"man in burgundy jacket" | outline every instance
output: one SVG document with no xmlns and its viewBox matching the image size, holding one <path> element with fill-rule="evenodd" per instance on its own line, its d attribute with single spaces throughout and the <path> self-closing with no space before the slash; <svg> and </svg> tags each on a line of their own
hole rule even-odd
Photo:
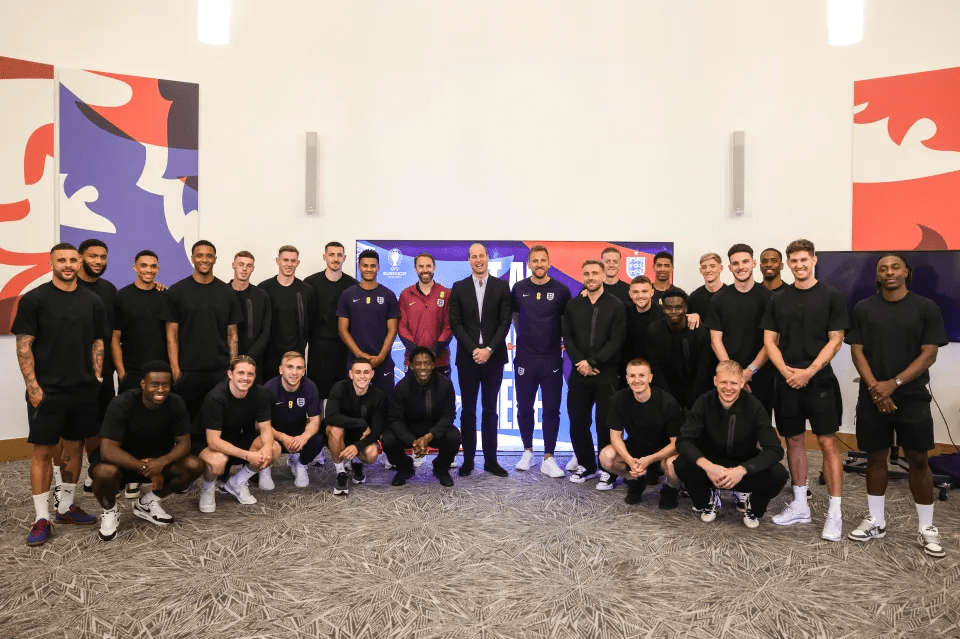
<svg viewBox="0 0 960 639">
<path fill-rule="evenodd" d="M 419 281 L 401 292 L 399 302 L 401 315 L 398 330 L 398 334 L 405 347 L 404 370 L 409 370 L 409 355 L 418 345 L 430 348 L 437 356 L 436 371 L 449 378 L 451 372 L 449 346 L 452 336 L 449 318 L 449 306 L 450 290 L 434 281 L 435 263 L 434 257 L 426 252 L 416 256 L 415 265 Z"/>
</svg>

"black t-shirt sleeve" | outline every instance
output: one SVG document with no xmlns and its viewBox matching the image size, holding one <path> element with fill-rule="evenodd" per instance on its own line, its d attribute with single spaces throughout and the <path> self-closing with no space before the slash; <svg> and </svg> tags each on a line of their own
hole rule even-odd
<svg viewBox="0 0 960 639">
<path fill-rule="evenodd" d="M 223 431 L 224 404 L 217 399 L 212 390 L 204 400 L 198 419 L 200 426 L 205 429 Z"/>
<path fill-rule="evenodd" d="M 943 317 L 940 309 L 933 300 L 925 299 L 922 304 L 921 315 L 923 323 L 923 328 L 921 340 L 922 345 L 933 345 L 944 346 L 948 344 L 948 336 L 946 335 Z"/>
<path fill-rule="evenodd" d="M 722 331 L 721 314 L 721 306 L 723 291 L 720 291 L 710 299 L 708 310 L 704 319 L 704 325 L 706 329 L 711 330 Z"/>
<path fill-rule="evenodd" d="M 170 394 L 167 400 L 170 405 L 171 424 L 173 437 L 177 437 L 190 434 L 191 432 L 191 422 L 184 400 L 178 395 Z"/>
<path fill-rule="evenodd" d="M 132 408 L 127 400 L 126 392 L 113 399 L 109 403 L 101 426 L 100 437 L 122 443 L 126 430 L 126 424 L 130 415 L 130 408 Z"/>
<path fill-rule="evenodd" d="M 14 321 L 11 330 L 13 334 L 21 335 L 37 336 L 39 324 L 39 298 L 35 295 L 27 294 L 20 299 Z"/>
<path fill-rule="evenodd" d="M 671 395 L 664 393 L 664 401 L 663 408 L 665 419 L 665 433 L 668 438 L 675 438 L 680 436 L 680 429 L 684 422 L 684 416 L 683 411 L 679 404 Z"/>
<path fill-rule="evenodd" d="M 849 315 L 847 309 L 846 299 L 841 291 L 834 289 L 830 289 L 830 313 L 828 321 L 828 331 L 846 330 L 850 327 Z"/>
<path fill-rule="evenodd" d="M 863 327 L 862 323 L 865 310 L 863 303 L 864 299 L 855 306 L 851 315 L 850 328 L 845 334 L 844 341 L 852 346 L 854 344 L 863 345 Z"/>
<path fill-rule="evenodd" d="M 606 425 L 610 430 L 623 431 L 625 422 L 624 409 L 624 402 L 623 397 L 619 391 L 611 398 L 607 418 Z"/>
<path fill-rule="evenodd" d="M 272 397 L 269 391 L 260 385 L 256 385 L 254 388 L 257 394 L 256 418 L 255 416 L 256 423 L 270 422 L 272 415 Z"/>
<path fill-rule="evenodd" d="M 779 333 L 780 329 L 777 321 L 776 312 L 776 296 L 773 296 L 767 301 L 766 306 L 760 325 L 761 329 Z"/>
</svg>

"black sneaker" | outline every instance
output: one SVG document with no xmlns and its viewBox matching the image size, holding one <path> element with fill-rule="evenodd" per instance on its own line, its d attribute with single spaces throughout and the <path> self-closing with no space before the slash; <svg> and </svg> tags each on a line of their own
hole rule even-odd
<svg viewBox="0 0 960 639">
<path fill-rule="evenodd" d="M 411 468 L 410 470 L 402 469 L 398 470 L 391 483 L 393 487 L 394 486 L 401 486 L 405 484 L 408 480 L 414 476 L 414 472 Z"/>
<path fill-rule="evenodd" d="M 341 472 L 337 474 L 335 485 L 333 489 L 333 495 L 345 495 L 349 493 L 348 480 L 347 472 Z"/>
<path fill-rule="evenodd" d="M 669 510 L 677 508 L 678 502 L 678 489 L 665 484 L 660 489 L 659 509 Z"/>
<path fill-rule="evenodd" d="M 624 502 L 629 505 L 634 505 L 640 503 L 642 499 L 642 495 L 647 485 L 637 480 L 626 480 L 625 483 L 627 487 L 627 493 L 624 498 Z"/>
<path fill-rule="evenodd" d="M 364 464 L 360 460 L 355 460 L 352 462 L 353 474 L 353 482 L 356 484 L 365 484 Z"/>
</svg>

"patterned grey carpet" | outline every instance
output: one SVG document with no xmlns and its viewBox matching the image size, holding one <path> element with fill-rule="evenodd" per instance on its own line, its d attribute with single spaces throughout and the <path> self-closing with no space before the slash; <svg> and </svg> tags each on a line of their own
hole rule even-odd
<svg viewBox="0 0 960 639">
<path fill-rule="evenodd" d="M 117 540 L 101 543 L 94 527 L 58 527 L 47 545 L 31 549 L 23 543 L 33 516 L 25 461 L 0 464 L 0 637 L 126 638 L 159 637 L 509 638 L 758 637 L 960 637 L 960 492 L 938 504 L 935 517 L 949 555 L 940 561 L 927 558 L 917 544 L 915 512 L 904 481 L 893 482 L 888 493 L 888 536 L 868 544 L 822 542 L 819 536 L 826 499 L 825 489 L 814 485 L 814 524 L 779 529 L 766 519 L 758 530 L 748 531 L 728 503 L 714 524 L 702 524 L 684 499 L 678 511 L 658 512 L 653 491 L 636 507 L 623 504 L 624 486 L 606 494 L 584 485 L 511 470 L 517 457 L 500 456 L 512 477 L 503 480 L 481 472 L 442 490 L 425 464 L 410 485 L 395 489 L 381 464 L 369 468 L 367 485 L 353 486 L 347 498 L 332 496 L 332 466 L 313 472 L 309 489 L 296 489 L 285 464 L 273 472 L 278 488 L 271 494 L 255 489 L 259 504 L 241 507 L 232 497 L 219 495 L 216 514 L 199 514 L 195 494 L 169 497 L 163 504 L 178 522 L 162 529 L 135 517 L 125 501 Z M 866 505 L 863 478 L 846 475 L 845 533 L 859 522 Z M 89 496 L 78 502 L 92 514 L 101 511 Z M 788 496 L 785 492 L 771 506 L 776 513 Z M 811 468 L 820 468 L 817 454 L 811 454 Z"/>
</svg>

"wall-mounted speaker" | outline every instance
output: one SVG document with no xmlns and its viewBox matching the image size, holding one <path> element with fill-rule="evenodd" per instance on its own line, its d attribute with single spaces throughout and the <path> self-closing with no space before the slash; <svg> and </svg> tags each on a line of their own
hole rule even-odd
<svg viewBox="0 0 960 639">
<path fill-rule="evenodd" d="M 730 172 L 732 200 L 732 215 L 737 216 L 745 215 L 745 131 L 734 131 L 731 136 L 731 168 Z"/>
<path fill-rule="evenodd" d="M 305 210 L 307 214 L 316 215 L 319 211 L 319 157 L 318 134 L 315 132 L 306 132 L 306 160 L 305 164 L 306 168 L 305 191 Z"/>
</svg>

